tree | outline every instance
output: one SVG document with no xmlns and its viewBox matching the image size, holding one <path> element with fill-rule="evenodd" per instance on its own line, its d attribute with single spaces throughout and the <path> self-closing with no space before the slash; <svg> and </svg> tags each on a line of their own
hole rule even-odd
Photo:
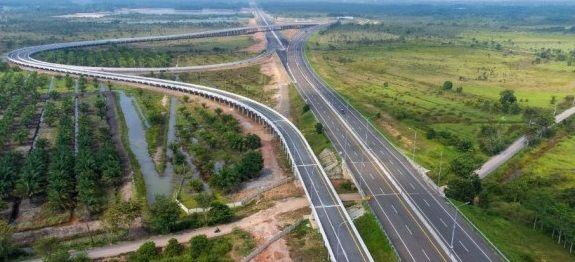
<svg viewBox="0 0 575 262">
<path fill-rule="evenodd" d="M 176 202 L 162 195 L 156 197 L 155 201 L 150 208 L 150 214 L 149 223 L 150 229 L 154 232 L 164 234 L 168 233 L 175 229 L 180 213 L 180 209 Z"/>
<path fill-rule="evenodd" d="M 183 249 L 183 246 L 180 244 L 178 242 L 175 238 L 171 238 L 168 242 L 168 243 L 164 250 L 163 251 L 163 256 L 166 257 L 174 257 L 178 256 L 182 253 Z"/>
<path fill-rule="evenodd" d="M 245 139 L 245 144 L 248 149 L 258 149 L 260 146 L 261 148 L 261 141 L 260 137 L 254 134 L 248 134 Z"/>
<path fill-rule="evenodd" d="M 449 181 L 447 188 L 445 191 L 447 197 L 455 199 L 459 201 L 465 202 L 469 202 L 473 203 L 473 199 L 481 193 L 481 182 L 479 178 L 476 174 L 465 177 L 458 177 Z"/>
<path fill-rule="evenodd" d="M 102 220 L 105 227 L 113 231 L 120 229 L 129 229 L 137 217 L 139 217 L 141 209 L 137 202 L 117 200 L 112 202 L 111 202 L 106 210 L 103 214 Z"/>
<path fill-rule="evenodd" d="M 467 139 L 462 139 L 458 142 L 457 147 L 457 149 L 461 152 L 468 152 L 473 150 L 473 144 L 471 140 Z"/>
<path fill-rule="evenodd" d="M 513 90 L 505 90 L 501 92 L 500 93 L 500 98 L 499 100 L 502 107 L 502 111 L 505 113 L 519 113 L 520 110 L 516 102 L 517 102 L 517 98 L 515 97 L 514 92 Z"/>
<path fill-rule="evenodd" d="M 222 109 L 218 107 L 219 108 L 217 108 L 214 110 L 217 115 L 220 116 L 222 116 L 220 115 L 224 112 L 223 111 Z"/>
<path fill-rule="evenodd" d="M 159 256 L 155 243 L 152 241 L 147 241 L 138 248 L 135 253 L 131 256 L 130 257 L 129 261 L 142 262 L 146 262 L 153 261 L 159 258 Z"/>
<path fill-rule="evenodd" d="M 200 235 L 193 237 L 190 241 L 190 254 L 191 258 L 196 259 L 202 255 L 204 253 L 205 253 L 209 252 L 210 246 L 210 242 L 206 235 Z"/>
<path fill-rule="evenodd" d="M 505 143 L 502 136 L 501 132 L 497 127 L 489 125 L 483 125 L 478 135 L 479 142 L 479 146 L 481 150 L 489 155 L 493 155 L 498 153 L 505 148 Z"/>
<path fill-rule="evenodd" d="M 228 192 L 238 185 L 242 180 L 242 175 L 239 168 L 234 165 L 227 165 L 222 168 L 218 173 L 211 175 L 209 181 L 210 185 Z"/>
<path fill-rule="evenodd" d="M 315 124 L 315 130 L 317 134 L 322 134 L 323 132 L 323 126 L 322 124 L 318 122 L 318 123 Z"/>
<path fill-rule="evenodd" d="M 241 160 L 238 166 L 238 171 L 240 174 L 242 181 L 253 178 L 257 177 L 259 173 L 263 167 L 263 158 L 260 152 L 255 150 L 247 152 Z"/>
<path fill-rule="evenodd" d="M 12 240 L 12 235 L 14 231 L 13 227 L 4 219 L 0 219 L 0 261 L 9 261 L 14 259 L 14 254 L 17 250 Z"/>
<path fill-rule="evenodd" d="M 41 239 L 35 242 L 33 247 L 34 253 L 43 257 L 43 262 L 64 262 L 70 260 L 70 256 L 68 252 L 63 248 L 61 244 L 61 240 L 55 237 L 50 237 L 48 238 Z"/>
<path fill-rule="evenodd" d="M 453 83 L 450 81 L 445 81 L 442 87 L 444 91 L 445 90 L 451 90 L 453 86 Z"/>
<path fill-rule="evenodd" d="M 216 201 L 214 201 L 211 205 L 210 209 L 208 212 L 209 222 L 208 220 L 208 225 L 213 225 L 221 223 L 225 223 L 230 222 L 234 215 L 232 210 L 231 209 L 231 208 L 226 205 Z"/>
<path fill-rule="evenodd" d="M 98 116 L 102 119 L 106 116 L 106 112 L 107 108 L 106 109 L 106 104 L 102 96 L 98 96 L 98 98 L 96 101 L 95 105 L 98 110 Z"/>
<path fill-rule="evenodd" d="M 450 171 L 454 174 L 460 177 L 467 177 L 474 173 L 474 171 L 480 167 L 481 163 L 479 159 L 474 155 L 470 153 L 466 153 L 468 154 L 463 154 L 451 161 L 450 166 Z"/>
<path fill-rule="evenodd" d="M 14 134 L 14 138 L 17 143 L 18 141 L 18 144 L 23 145 L 26 141 L 28 137 L 29 133 L 27 128 L 21 127 L 23 128 L 19 128 Z"/>
<path fill-rule="evenodd" d="M 14 189 L 14 185 L 19 173 L 20 167 L 21 157 L 18 153 L 10 152 L 9 153 L 0 158 L 0 198 L 6 198 L 11 194 Z"/>
<path fill-rule="evenodd" d="M 304 104 L 302 111 L 302 114 L 308 112 L 310 109 L 310 105 L 308 104 Z"/>
<path fill-rule="evenodd" d="M 67 75 L 66 73 L 65 80 L 65 85 L 68 90 L 71 90 L 73 86 L 74 82 L 73 84 L 73 80 L 68 73 Z"/>
<path fill-rule="evenodd" d="M 18 195 L 25 198 L 29 198 L 44 191 L 46 181 L 48 161 L 48 141 L 44 139 L 39 139 L 36 143 L 36 147 L 32 149 L 24 165 L 16 182 L 16 191 Z"/>
<path fill-rule="evenodd" d="M 44 111 L 44 121 L 48 126 L 52 127 L 56 120 L 59 114 L 57 109 L 54 103 L 50 101 L 48 101 L 45 106 Z"/>
<path fill-rule="evenodd" d="M 196 195 L 194 198 L 196 201 L 199 207 L 205 209 L 209 208 L 211 204 L 214 200 L 214 196 L 211 194 L 204 192 Z M 207 218 L 208 212 L 203 212 L 204 214 L 204 223 L 208 224 L 207 223 Z"/>
</svg>

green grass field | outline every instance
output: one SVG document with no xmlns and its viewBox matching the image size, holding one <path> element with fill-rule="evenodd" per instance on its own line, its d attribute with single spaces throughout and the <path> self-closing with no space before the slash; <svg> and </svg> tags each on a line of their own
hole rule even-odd
<svg viewBox="0 0 575 262">
<path fill-rule="evenodd" d="M 574 257 L 570 255 L 568 249 L 565 249 L 548 236 L 539 231 L 535 231 L 530 227 L 526 225 L 512 222 L 500 216 L 491 214 L 480 208 L 471 206 L 463 206 L 461 210 L 505 255 L 511 261 L 575 261 Z"/>
<path fill-rule="evenodd" d="M 312 35 L 307 46 L 307 56 L 316 72 L 381 130 L 389 139 L 406 151 L 411 151 L 414 141 L 414 128 L 418 133 L 416 145 L 416 161 L 432 171 L 431 176 L 435 176 L 439 167 L 439 157 L 442 151 L 445 164 L 459 153 L 454 147 L 435 140 L 426 139 L 426 130 L 448 131 L 460 138 L 472 141 L 477 149 L 477 135 L 482 125 L 496 125 L 502 130 L 504 139 L 509 142 L 520 135 L 523 124 L 520 115 L 503 114 L 483 105 L 497 103 L 500 92 L 507 89 L 515 90 L 520 107 L 538 107 L 551 110 L 553 106 L 549 103 L 553 95 L 560 102 L 566 95 L 575 94 L 575 66 L 567 66 L 566 62 L 548 61 L 538 64 L 531 63 L 536 58 L 532 49 L 544 46 L 548 43 L 558 43 L 564 47 L 575 45 L 575 40 L 558 34 L 550 39 L 549 33 L 541 34 L 531 33 L 523 35 L 516 33 L 502 33 L 498 35 L 503 47 L 499 50 L 481 44 L 472 45 L 474 40 L 481 42 L 489 36 L 488 32 L 471 30 L 460 33 L 455 39 L 421 38 L 407 38 L 403 41 L 379 39 L 371 39 L 380 33 L 338 30 Z M 453 91 L 443 91 L 441 87 L 445 80 L 453 81 Z M 476 150 L 483 159 L 489 156 Z M 501 40 L 507 38 L 513 39 L 513 43 Z M 460 86 L 463 92 L 455 91 Z"/>
</svg>

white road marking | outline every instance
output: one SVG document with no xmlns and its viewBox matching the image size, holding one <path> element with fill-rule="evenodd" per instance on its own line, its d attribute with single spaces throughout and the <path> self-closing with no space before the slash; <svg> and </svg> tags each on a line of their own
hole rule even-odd
<svg viewBox="0 0 575 262">
<path fill-rule="evenodd" d="M 469 253 L 469 251 L 467 247 L 459 240 L 460 241 L 458 241 L 461 246 Z"/>
<path fill-rule="evenodd" d="M 430 205 L 426 199 L 422 199 L 429 208 L 430 206 Z"/>
<path fill-rule="evenodd" d="M 432 261 L 431 260 L 423 248 L 422 250 L 423 254 L 424 254 L 428 261 Z"/>
<path fill-rule="evenodd" d="M 446 227 L 448 227 L 448 226 L 441 217 L 440 219 L 439 217 L 440 222 Z"/>
<path fill-rule="evenodd" d="M 414 234 L 412 232 L 406 224 L 404 224 L 405 227 L 412 236 Z"/>
<path fill-rule="evenodd" d="M 370 176 L 372 180 L 376 180 L 375 179 L 372 173 L 369 173 Z M 364 165 L 365 165 L 365 164 L 364 163 Z"/>
<path fill-rule="evenodd" d="M 398 212 L 393 204 L 391 206 L 395 213 L 398 214 Z"/>
<path fill-rule="evenodd" d="M 413 188 L 411 189 L 415 190 L 415 188 L 413 184 L 411 183 L 408 184 Z"/>
</svg>

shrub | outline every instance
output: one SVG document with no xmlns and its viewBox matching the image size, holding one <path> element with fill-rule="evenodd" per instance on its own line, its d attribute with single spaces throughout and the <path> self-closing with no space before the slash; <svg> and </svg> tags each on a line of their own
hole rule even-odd
<svg viewBox="0 0 575 262">
<path fill-rule="evenodd" d="M 442 87 L 443 90 L 451 90 L 453 86 L 453 83 L 450 81 L 445 81 Z"/>
<path fill-rule="evenodd" d="M 145 262 L 152 261 L 158 258 L 159 256 L 155 243 L 152 241 L 147 241 L 138 248 L 135 253 L 131 256 L 130 257 L 129 261 Z"/>
<path fill-rule="evenodd" d="M 178 256 L 182 253 L 183 249 L 183 246 L 180 244 L 178 242 L 175 238 L 173 238 L 168 241 L 168 245 L 165 248 L 163 252 L 163 256 L 166 257 L 173 257 Z"/>
<path fill-rule="evenodd" d="M 213 225 L 221 223 L 225 223 L 230 222 L 233 217 L 233 212 L 230 207 L 224 204 L 217 202 L 213 202 L 209 211 L 208 212 L 209 222 L 208 220 L 208 225 Z"/>
<path fill-rule="evenodd" d="M 190 254 L 191 258 L 195 259 L 199 257 L 202 253 L 207 252 L 210 248 L 210 242 L 206 235 L 200 235 L 193 237 L 190 241 Z"/>
<path fill-rule="evenodd" d="M 176 202 L 171 200 L 164 196 L 157 196 L 154 202 L 150 208 L 150 213 L 149 224 L 150 228 L 153 232 L 165 234 L 170 232 L 175 229 L 180 213 L 180 209 Z"/>
</svg>

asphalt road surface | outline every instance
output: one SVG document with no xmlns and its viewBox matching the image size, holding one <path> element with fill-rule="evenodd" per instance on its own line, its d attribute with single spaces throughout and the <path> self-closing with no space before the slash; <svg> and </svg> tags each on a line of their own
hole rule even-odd
<svg viewBox="0 0 575 262">
<path fill-rule="evenodd" d="M 352 172 L 354 180 L 364 194 L 370 196 L 369 204 L 380 222 L 400 257 L 404 261 L 499 261 L 503 259 L 469 223 L 457 213 L 455 209 L 437 191 L 432 191 L 431 186 L 427 184 L 418 170 L 360 114 L 317 77 L 309 65 L 305 56 L 305 41 L 313 31 L 319 30 L 319 26 L 299 33 L 287 48 L 287 69 L 296 83 L 297 89 L 311 107 L 315 115 L 323 125 L 326 133 Z"/>
<path fill-rule="evenodd" d="M 476 171 L 480 178 L 484 178 L 506 162 L 528 145 L 528 140 L 527 136 L 522 136 L 513 142 L 510 146 L 500 153 L 492 157 L 482 165 L 480 169 Z M 555 123 L 559 123 L 572 116 L 575 112 L 575 106 L 568 109 L 555 116 Z"/>
</svg>

